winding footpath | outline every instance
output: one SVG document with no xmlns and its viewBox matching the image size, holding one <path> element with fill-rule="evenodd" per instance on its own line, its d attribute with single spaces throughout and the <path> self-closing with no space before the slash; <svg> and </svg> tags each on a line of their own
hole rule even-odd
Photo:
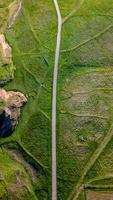
<svg viewBox="0 0 113 200">
<path fill-rule="evenodd" d="M 56 165 L 57 167 L 56 158 L 56 105 L 57 91 L 57 87 L 58 71 L 59 58 L 60 52 L 61 35 L 62 23 L 62 19 L 59 7 L 57 0 L 54 0 L 54 3 L 57 14 L 58 20 L 58 25 L 57 40 L 56 44 L 55 61 L 54 66 L 53 83 L 53 87 L 52 104 L 52 200 L 57 200 L 57 169 Z"/>
</svg>

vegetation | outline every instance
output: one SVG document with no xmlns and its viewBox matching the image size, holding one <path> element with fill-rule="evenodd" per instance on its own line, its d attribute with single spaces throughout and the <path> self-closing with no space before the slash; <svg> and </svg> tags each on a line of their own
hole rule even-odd
<svg viewBox="0 0 113 200">
<path fill-rule="evenodd" d="M 112 124 L 113 106 L 113 73 L 112 69 L 113 65 L 113 16 L 112 12 L 113 0 L 89 0 L 85 1 L 77 0 L 64 0 L 58 0 L 63 18 L 62 35 L 60 58 L 58 84 L 57 107 L 57 157 L 58 163 L 57 167 L 58 183 L 58 200 L 75 199 L 91 199 L 91 191 L 96 192 L 93 186 L 106 187 L 105 191 L 109 191 L 109 185 L 112 186 L 113 161 L 112 156 L 113 141 L 112 132 L 113 128 Z M 0 30 L 5 36 L 8 43 L 12 48 L 13 64 L 13 71 L 12 65 L 5 67 L 5 72 L 0 66 L 0 79 L 2 76 L 8 81 L 9 74 L 15 78 L 3 87 L 8 90 L 20 91 L 25 94 L 28 98 L 27 104 L 23 110 L 19 123 L 11 136 L 0 140 L 1 151 L 0 152 L 0 171 L 2 171 L 3 179 L 0 185 L 0 198 L 4 200 L 8 198 L 11 199 L 38 199 L 40 200 L 51 199 L 51 107 L 52 85 L 52 77 L 54 62 L 54 54 L 56 42 L 57 24 L 57 18 L 53 2 L 49 0 L 23 0 L 20 13 L 10 28 L 7 24 L 8 20 L 8 7 L 14 0 L 0 0 L 0 15 L 1 19 Z M 15 198 L 15 186 L 16 180 L 21 180 L 17 193 Z M 33 176 L 28 169 L 26 162 L 37 176 L 34 182 Z M 101 194 L 99 188 L 97 193 Z M 113 195 L 110 190 L 110 197 Z M 25 184 L 25 189 L 23 186 L 23 181 Z M 100 200 L 101 196 L 97 197 Z M 14 74 L 14 68 L 16 69 Z"/>
</svg>

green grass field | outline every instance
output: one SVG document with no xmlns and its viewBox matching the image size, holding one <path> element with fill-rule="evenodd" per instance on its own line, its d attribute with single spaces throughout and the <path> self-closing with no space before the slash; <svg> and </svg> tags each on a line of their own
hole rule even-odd
<svg viewBox="0 0 113 200">
<path fill-rule="evenodd" d="M 58 0 L 63 20 L 58 82 L 57 109 L 57 156 L 58 196 L 58 200 L 83 200 L 85 199 L 90 200 L 94 189 L 88 189 L 88 187 L 92 187 L 96 185 L 98 188 L 104 186 L 108 187 L 113 185 L 112 174 L 113 173 L 112 144 L 113 140 L 112 136 L 113 102 L 113 35 L 113 16 L 112 12 L 113 4 L 113 0 L 88 0 L 83 2 L 80 0 Z M 47 0 L 23 0 L 21 12 L 12 27 L 8 28 L 7 24 L 8 16 L 7 7 L 14 1 L 10 0 L 1 0 L 0 5 L 0 32 L 5 34 L 6 39 L 8 43 L 12 48 L 13 64 L 15 71 L 8 65 L 4 72 L 0 67 L 0 77 L 4 76 L 7 82 L 11 72 L 13 80 L 1 86 L 8 90 L 20 91 L 28 97 L 28 101 L 22 112 L 19 123 L 10 137 L 0 140 L 1 149 L 0 154 L 0 174 L 3 173 L 3 181 L 0 182 L 0 199 L 5 200 L 9 194 L 9 199 L 14 200 L 18 199 L 23 200 L 47 200 L 51 200 L 51 110 L 52 88 L 52 81 L 54 62 L 54 55 L 56 43 L 57 25 L 57 17 L 53 1 Z M 18 187 L 17 196 L 15 197 L 15 191 L 13 186 L 17 179 L 21 180 Z M 35 182 L 33 176 L 26 168 L 26 163 L 29 163 L 29 167 L 32 171 L 37 174 Z M 7 153 L 10 151 L 18 155 L 16 159 L 12 158 L 12 154 Z M 25 181 L 25 189 L 22 189 Z M 16 178 L 16 174 L 20 174 Z"/>
</svg>

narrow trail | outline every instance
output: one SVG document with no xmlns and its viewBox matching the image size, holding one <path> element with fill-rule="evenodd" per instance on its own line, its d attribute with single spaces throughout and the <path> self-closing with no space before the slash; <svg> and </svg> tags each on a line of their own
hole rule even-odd
<svg viewBox="0 0 113 200">
<path fill-rule="evenodd" d="M 98 33 L 91 37 L 92 38 L 87 39 L 79 44 L 72 47 L 68 49 L 63 50 L 62 48 L 61 53 L 64 53 L 71 52 L 85 45 L 90 42 L 99 38 L 112 28 L 113 28 L 113 24 L 111 24 L 109 25 Z"/>
<path fill-rule="evenodd" d="M 68 19 L 70 19 L 74 14 L 75 16 L 75 13 L 79 11 L 81 7 L 85 0 L 80 0 L 80 2 L 79 2 L 74 10 L 69 13 L 71 14 L 69 14 L 65 17 L 63 18 L 63 22 L 61 23 L 64 23 L 68 21 Z"/>
<path fill-rule="evenodd" d="M 62 23 L 62 19 L 59 7 L 57 0 L 54 0 L 54 3 L 57 14 L 58 20 L 58 26 L 57 39 L 56 44 L 55 61 L 54 65 L 53 82 L 53 86 L 52 103 L 52 200 L 57 200 L 57 169 L 56 164 L 57 166 L 56 161 L 56 105 L 57 91 L 57 87 L 58 71 L 59 58 L 60 52 L 61 35 Z"/>
<path fill-rule="evenodd" d="M 21 10 L 22 6 L 22 1 L 21 0 L 17 2 L 17 7 L 16 11 L 13 15 L 9 22 L 8 28 L 11 28 L 14 23 L 16 20 L 16 19 L 18 16 Z M 9 9 L 14 6 L 14 5 L 16 1 L 15 1 L 11 3 L 8 8 Z"/>
<path fill-rule="evenodd" d="M 99 157 L 107 145 L 110 141 L 113 135 L 113 124 L 112 124 L 110 129 L 105 137 L 99 146 L 95 151 L 91 158 L 85 167 L 79 180 L 78 183 L 72 192 L 68 199 L 69 200 L 77 200 L 79 196 L 81 191 L 83 190 L 84 186 L 83 181 L 84 183 L 84 179 L 88 172 L 95 163 L 96 161 Z"/>
</svg>

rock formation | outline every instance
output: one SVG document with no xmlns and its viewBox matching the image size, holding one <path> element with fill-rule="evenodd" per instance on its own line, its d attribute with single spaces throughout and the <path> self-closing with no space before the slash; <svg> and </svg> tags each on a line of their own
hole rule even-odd
<svg viewBox="0 0 113 200">
<path fill-rule="evenodd" d="M 12 50 L 8 43 L 7 43 L 4 35 L 2 34 L 0 34 L 0 84 L 3 84 L 13 79 L 14 75 L 14 72 L 15 68 L 13 64 L 12 57 Z"/>
<path fill-rule="evenodd" d="M 6 44 L 5 38 L 3 34 L 0 34 L 0 56 L 2 63 L 0 64 L 5 65 L 13 63 L 12 62 L 12 52 L 11 48 L 8 44 L 7 42 Z"/>
<path fill-rule="evenodd" d="M 0 103 L 1 101 L 0 108 L 0 137 L 5 137 L 11 134 L 13 131 L 15 127 L 15 126 L 18 122 L 18 120 L 20 116 L 20 112 L 22 107 L 26 104 L 27 100 L 27 99 L 23 94 L 19 92 L 9 91 L 8 92 L 3 89 L 0 89 Z"/>
</svg>

